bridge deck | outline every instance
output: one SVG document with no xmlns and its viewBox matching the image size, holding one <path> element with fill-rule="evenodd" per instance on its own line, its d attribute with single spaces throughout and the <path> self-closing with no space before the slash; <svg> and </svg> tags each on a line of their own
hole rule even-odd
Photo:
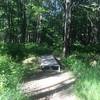
<svg viewBox="0 0 100 100">
<path fill-rule="evenodd" d="M 40 66 L 44 69 L 48 69 L 59 70 L 60 68 L 60 66 L 58 62 L 54 56 L 52 55 L 44 55 L 46 56 L 41 56 L 39 60 L 40 62 Z"/>
</svg>

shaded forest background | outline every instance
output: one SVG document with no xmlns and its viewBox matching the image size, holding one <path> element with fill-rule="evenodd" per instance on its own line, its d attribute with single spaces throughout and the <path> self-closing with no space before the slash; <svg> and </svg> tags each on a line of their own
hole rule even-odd
<svg viewBox="0 0 100 100">
<path fill-rule="evenodd" d="M 75 44 L 81 44 L 85 46 L 94 45 L 96 45 L 100 43 L 100 29 L 99 31 L 100 23 L 100 15 L 99 4 L 99 0 L 76 0 L 78 1 L 72 0 L 73 1 L 68 0 L 62 1 L 64 0 L 38 0 L 40 1 L 28 0 L 2 0 L 4 1 L 0 1 L 0 40 L 7 44 L 13 45 L 17 44 L 18 45 L 27 43 L 31 43 L 41 45 L 42 47 L 46 46 L 53 47 L 57 49 L 59 49 L 63 51 L 64 46 L 66 50 L 65 53 L 67 54 Z"/>
</svg>

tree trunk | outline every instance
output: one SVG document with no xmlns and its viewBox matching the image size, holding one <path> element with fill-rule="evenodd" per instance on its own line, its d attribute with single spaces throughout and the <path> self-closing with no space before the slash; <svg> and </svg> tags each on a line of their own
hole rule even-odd
<svg viewBox="0 0 100 100">
<path fill-rule="evenodd" d="M 37 22 L 37 43 L 40 43 L 41 41 L 41 23 L 42 17 L 41 13 L 38 17 Z"/>
<path fill-rule="evenodd" d="M 25 43 L 26 33 L 27 22 L 26 21 L 26 13 L 25 2 L 23 2 L 22 5 L 22 12 L 23 10 L 22 16 L 22 20 L 21 18 L 22 22 L 21 28 L 22 38 L 21 36 L 22 43 Z"/>
<path fill-rule="evenodd" d="M 63 55 L 64 57 L 68 55 L 70 51 L 70 30 L 71 16 L 71 9 L 70 4 L 71 6 L 71 0 L 65 0 L 64 11 L 65 15 L 64 18 L 65 16 L 64 25 L 64 44 Z"/>
</svg>

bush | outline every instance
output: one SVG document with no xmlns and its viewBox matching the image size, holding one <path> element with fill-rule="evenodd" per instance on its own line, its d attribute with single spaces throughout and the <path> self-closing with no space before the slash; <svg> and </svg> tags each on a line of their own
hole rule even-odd
<svg viewBox="0 0 100 100">
<path fill-rule="evenodd" d="M 2 54 L 2 55 L 7 53 L 7 51 L 6 44 L 2 42 L 0 42 L 0 54 Z"/>
<path fill-rule="evenodd" d="M 6 46 L 7 50 L 6 50 L 8 55 L 10 55 L 10 56 L 18 61 L 22 60 L 26 55 L 25 54 L 25 48 L 24 44 L 6 44 Z"/>
<path fill-rule="evenodd" d="M 6 87 L 6 91 L 3 92 L 0 96 L 0 100 L 26 100 L 27 99 L 19 90 L 13 89 L 7 89 Z"/>
<path fill-rule="evenodd" d="M 38 55 L 48 54 L 52 52 L 52 50 L 48 45 L 44 43 L 43 45 L 43 43 L 39 44 L 33 43 L 28 43 L 26 44 L 25 45 L 25 51 L 27 54 L 31 54 Z"/>
<path fill-rule="evenodd" d="M 23 74 L 23 69 L 22 65 L 18 64 L 11 60 L 11 58 L 7 56 L 0 56 L 0 100 L 10 100 L 8 99 L 17 100 L 23 100 L 20 98 L 24 97 L 22 95 L 17 88 L 18 88 L 18 84 L 19 84 L 22 78 Z"/>
</svg>

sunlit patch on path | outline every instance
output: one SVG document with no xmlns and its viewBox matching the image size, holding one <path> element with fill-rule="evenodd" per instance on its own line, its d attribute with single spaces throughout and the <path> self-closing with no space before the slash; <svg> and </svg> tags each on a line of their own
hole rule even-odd
<svg viewBox="0 0 100 100">
<path fill-rule="evenodd" d="M 70 72 L 59 72 L 61 73 L 53 72 L 44 72 L 46 73 L 41 72 L 39 73 L 34 77 L 30 79 L 22 84 L 22 90 L 28 97 L 29 95 L 29 100 L 76 100 L 76 97 L 73 92 L 73 85 L 75 81 L 75 79 L 72 73 Z"/>
</svg>

